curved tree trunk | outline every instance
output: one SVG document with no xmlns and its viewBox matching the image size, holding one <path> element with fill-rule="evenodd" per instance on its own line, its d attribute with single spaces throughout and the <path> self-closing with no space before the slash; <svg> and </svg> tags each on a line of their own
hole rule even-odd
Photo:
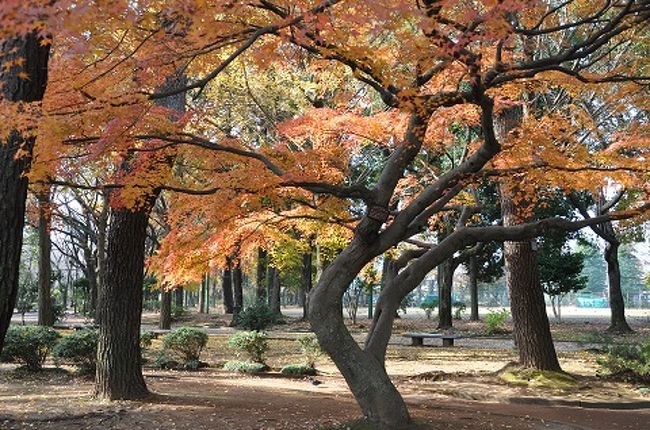
<svg viewBox="0 0 650 430">
<path fill-rule="evenodd" d="M 24 137 L 14 130 L 5 142 L 0 142 L 0 353 L 3 349 L 5 336 L 11 320 L 17 296 L 19 277 L 19 264 L 21 252 L 28 181 L 26 175 L 29 169 L 34 141 L 34 137 Z M 22 67 L 16 65 L 6 68 L 0 68 L 0 90 L 5 102 L 30 102 L 42 100 L 46 88 L 49 51 L 49 45 L 41 46 L 39 38 L 33 33 L 19 38 L 0 40 L 0 62 L 6 65 L 19 58 L 23 59 Z M 29 79 L 21 78 L 20 73 L 27 73 Z M 27 155 L 17 157 L 20 151 Z"/>
<path fill-rule="evenodd" d="M 159 328 L 163 330 L 167 330 L 171 329 L 172 311 L 171 313 L 172 297 L 172 292 L 164 288 L 163 288 L 161 292 L 160 305 L 160 315 Z"/>
<path fill-rule="evenodd" d="M 607 331 L 613 333 L 629 333 L 633 331 L 628 324 L 625 317 L 625 308 L 621 285 L 621 278 L 620 267 L 618 258 L 619 242 L 607 242 L 605 250 L 605 259 L 607 263 L 607 267 L 609 290 L 609 297 L 611 312 L 611 323 Z"/>
<path fill-rule="evenodd" d="M 122 399 L 135 399 L 145 397 L 148 393 L 141 369 L 140 330 L 143 293 L 145 238 L 151 204 L 147 208 L 134 211 L 125 208 L 113 209 L 108 234 L 108 242 L 103 287 L 99 294 L 97 318 L 99 325 L 99 337 L 95 392 L 98 397 L 111 400 Z"/>
<path fill-rule="evenodd" d="M 477 259 L 476 255 L 470 256 L 468 267 L 469 277 L 470 300 L 471 304 L 470 321 L 479 321 L 478 287 L 478 274 Z"/>
<path fill-rule="evenodd" d="M 39 259 L 38 292 L 38 325 L 50 327 L 54 325 L 54 315 L 52 302 L 51 287 L 52 270 L 51 267 L 51 239 L 50 235 L 51 221 L 50 192 L 49 188 L 37 193 L 38 207 L 39 212 L 38 227 Z"/>
<path fill-rule="evenodd" d="M 347 248 L 329 265 L 324 269 L 317 285 L 310 294 L 309 319 L 320 344 L 336 364 L 352 391 L 365 417 L 378 425 L 383 430 L 402 428 L 410 424 L 411 420 L 405 403 L 388 376 L 382 362 L 368 352 L 362 350 L 347 330 L 343 321 L 341 297 L 356 275 L 371 258 L 365 249 L 355 241 Z"/>
</svg>

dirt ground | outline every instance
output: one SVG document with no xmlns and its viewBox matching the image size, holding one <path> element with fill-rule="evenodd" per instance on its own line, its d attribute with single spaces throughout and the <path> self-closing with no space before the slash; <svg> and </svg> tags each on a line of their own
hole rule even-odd
<svg viewBox="0 0 650 430">
<path fill-rule="evenodd" d="M 314 378 L 286 377 L 277 372 L 281 366 L 300 361 L 300 351 L 294 334 L 307 328 L 299 322 L 273 329 L 268 363 L 274 371 L 258 376 L 235 374 L 221 370 L 223 363 L 233 358 L 233 353 L 227 346 L 227 334 L 212 334 L 203 358 L 211 366 L 196 372 L 162 371 L 145 366 L 145 376 L 153 396 L 140 402 L 100 402 L 92 398 L 92 381 L 75 376 L 48 363 L 44 373 L 27 375 L 8 364 L 0 364 L 0 429 L 214 429 L 219 430 L 346 429 L 342 424 L 359 418 L 360 412 L 344 381 L 332 363 L 323 357 L 317 364 L 320 373 Z M 495 373 L 516 358 L 506 336 L 498 339 L 473 338 L 452 348 L 433 345 L 418 348 L 406 345 L 400 335 L 403 331 L 425 328 L 431 322 L 405 319 L 396 323 L 396 331 L 388 351 L 387 368 L 407 402 L 413 416 L 422 429 L 595 429 L 650 429 L 650 396 L 646 387 L 609 380 L 598 376 L 598 334 L 603 327 L 578 323 L 554 328 L 555 338 L 567 338 L 571 342 L 557 342 L 562 367 L 576 378 L 575 386 L 568 389 L 509 385 Z M 482 326 L 473 323 L 461 323 L 455 329 L 461 333 L 479 333 Z M 650 326 L 636 325 L 637 333 L 627 340 L 650 338 Z M 195 323 L 212 327 L 223 327 L 225 322 L 212 317 Z M 146 354 L 151 361 L 160 347 L 159 339 Z M 355 335 L 361 337 L 364 328 L 354 327 Z"/>
</svg>

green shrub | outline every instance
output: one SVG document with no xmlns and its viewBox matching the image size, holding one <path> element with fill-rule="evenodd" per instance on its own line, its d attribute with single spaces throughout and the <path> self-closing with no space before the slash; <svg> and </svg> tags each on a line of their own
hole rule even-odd
<svg viewBox="0 0 650 430">
<path fill-rule="evenodd" d="M 187 311 L 185 307 L 181 305 L 180 306 L 175 304 L 173 304 L 171 308 L 171 314 L 174 319 L 178 319 L 186 315 Z"/>
<path fill-rule="evenodd" d="M 167 352 L 163 350 L 157 356 L 154 362 L 154 366 L 161 369 L 176 369 L 181 367 L 180 363 L 175 359 L 170 356 Z"/>
<path fill-rule="evenodd" d="M 262 331 L 277 322 L 277 316 L 264 301 L 259 301 L 239 312 L 236 321 L 237 326 L 245 330 L 254 331 Z"/>
<path fill-rule="evenodd" d="M 267 371 L 270 368 L 265 364 L 246 361 L 241 361 L 233 360 L 225 363 L 223 368 L 228 371 L 242 373 L 258 373 Z"/>
<path fill-rule="evenodd" d="M 52 306 L 52 311 L 55 323 L 56 322 L 61 322 L 66 319 L 66 308 L 64 304 L 63 303 L 55 302 Z"/>
<path fill-rule="evenodd" d="M 313 367 L 301 364 L 291 364 L 283 367 L 281 370 L 281 374 L 294 375 L 307 375 L 312 376 L 316 375 L 316 371 Z"/>
<path fill-rule="evenodd" d="M 5 339 L 4 349 L 0 358 L 3 361 L 23 363 L 27 369 L 34 371 L 40 370 L 48 355 L 51 351 L 60 335 L 56 331 L 49 327 L 33 326 L 13 326 L 8 329 Z"/>
<path fill-rule="evenodd" d="M 149 331 L 145 331 L 140 333 L 140 347 L 142 352 L 143 352 L 150 348 L 153 342 L 153 340 L 156 336 L 153 332 Z"/>
<path fill-rule="evenodd" d="M 53 357 L 56 364 L 62 363 L 77 366 L 79 373 L 86 374 L 91 374 L 95 372 L 98 338 L 98 331 L 93 329 L 84 329 L 86 330 L 77 331 L 61 339 L 55 346 L 53 350 Z"/>
<path fill-rule="evenodd" d="M 439 301 L 438 297 L 436 296 L 429 296 L 425 298 L 425 300 L 420 304 L 420 308 L 424 310 L 427 318 L 428 319 L 430 318 L 433 311 L 438 307 Z"/>
<path fill-rule="evenodd" d="M 209 337 L 205 331 L 197 328 L 188 327 L 184 327 L 172 331 L 164 336 L 162 340 L 164 350 L 167 354 L 176 356 L 184 364 L 194 361 L 199 361 L 200 354 L 202 350 L 206 345 Z"/>
<path fill-rule="evenodd" d="M 629 343 L 618 345 L 613 345 L 609 347 L 605 356 L 597 359 L 598 364 L 603 367 L 605 373 L 613 377 L 633 382 L 650 382 L 650 341 L 646 341 L 641 343 Z"/>
<path fill-rule="evenodd" d="M 507 309 L 502 309 L 499 311 L 491 311 L 487 314 L 485 318 L 485 322 L 487 327 L 487 333 L 490 335 L 507 333 L 505 325 L 510 314 Z"/>
<path fill-rule="evenodd" d="M 314 368 L 315 366 L 315 362 L 324 354 L 315 335 L 311 334 L 302 336 L 297 339 L 301 347 L 303 354 L 305 358 L 305 364 L 307 367 Z"/>
<path fill-rule="evenodd" d="M 466 304 L 461 301 L 457 301 L 453 303 L 453 307 L 455 308 L 454 313 L 454 319 L 459 320 L 463 319 L 462 318 L 462 314 L 465 312 L 466 308 Z"/>
<path fill-rule="evenodd" d="M 257 363 L 264 364 L 265 362 L 264 356 L 269 348 L 268 342 L 266 334 L 255 331 L 250 331 L 248 332 L 240 332 L 230 337 L 228 343 L 230 348 L 236 350 L 238 356 L 247 355 L 250 361 Z"/>
</svg>

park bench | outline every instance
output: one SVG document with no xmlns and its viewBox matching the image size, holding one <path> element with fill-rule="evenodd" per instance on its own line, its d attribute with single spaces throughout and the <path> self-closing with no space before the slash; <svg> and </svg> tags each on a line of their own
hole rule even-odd
<svg viewBox="0 0 650 430">
<path fill-rule="evenodd" d="M 411 346 L 423 346 L 423 342 L 425 338 L 431 338 L 442 339 L 442 346 L 454 346 L 454 340 L 458 339 L 463 337 L 461 336 L 451 334 L 435 333 L 404 333 L 403 337 L 411 338 Z"/>
</svg>

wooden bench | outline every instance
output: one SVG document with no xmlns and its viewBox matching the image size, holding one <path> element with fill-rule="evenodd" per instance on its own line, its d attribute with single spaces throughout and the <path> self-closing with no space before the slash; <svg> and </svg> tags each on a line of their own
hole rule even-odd
<svg viewBox="0 0 650 430">
<path fill-rule="evenodd" d="M 433 333 L 404 333 L 403 337 L 411 338 L 411 346 L 422 346 L 425 344 L 423 342 L 425 338 L 431 338 L 442 339 L 442 346 L 454 346 L 454 340 L 462 338 L 462 336 L 455 335 L 451 334 Z"/>
</svg>

